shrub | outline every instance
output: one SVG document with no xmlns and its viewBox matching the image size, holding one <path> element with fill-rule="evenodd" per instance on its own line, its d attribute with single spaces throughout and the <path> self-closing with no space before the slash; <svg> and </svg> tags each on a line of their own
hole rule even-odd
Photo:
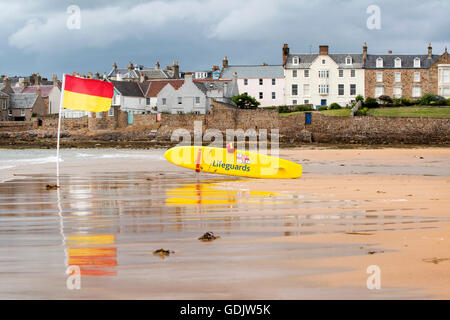
<svg viewBox="0 0 450 320">
<path fill-rule="evenodd" d="M 278 106 L 278 112 L 281 113 L 288 113 L 292 111 L 290 109 L 289 106 L 283 105 L 282 106 Z"/>
<path fill-rule="evenodd" d="M 263 109 L 268 110 L 274 110 L 279 108 L 275 106 L 266 106 L 268 107 L 263 107 Z"/>
<path fill-rule="evenodd" d="M 446 105 L 450 106 L 450 99 L 449 97 L 446 101 Z"/>
<path fill-rule="evenodd" d="M 364 106 L 368 108 L 375 108 L 379 107 L 379 105 L 375 98 L 367 97 L 365 101 Z"/>
<path fill-rule="evenodd" d="M 418 101 L 419 104 L 422 105 L 445 105 L 446 103 L 446 101 L 444 97 L 438 95 L 434 95 L 430 93 L 425 93 Z"/>
<path fill-rule="evenodd" d="M 363 107 L 365 108 L 360 109 L 357 111 L 356 111 L 355 115 L 358 116 L 366 116 L 368 112 L 368 108 L 367 107 Z"/>
<path fill-rule="evenodd" d="M 413 100 L 405 97 L 402 97 L 401 99 L 400 97 L 401 105 L 406 106 L 410 106 L 415 104 L 417 103 Z"/>
<path fill-rule="evenodd" d="M 245 93 L 243 94 L 237 95 L 232 97 L 232 101 L 236 104 L 238 108 L 243 109 L 255 109 L 261 104 L 255 98 L 250 96 Z"/>
<path fill-rule="evenodd" d="M 385 105 L 386 104 L 391 104 L 393 101 L 391 97 L 387 95 L 382 95 L 378 98 L 381 102 L 381 103 Z"/>
<path fill-rule="evenodd" d="M 319 108 L 318 106 L 318 111 L 322 111 L 327 110 L 327 106 L 320 106 Z"/>
<path fill-rule="evenodd" d="M 355 101 L 359 101 L 364 102 L 364 97 L 361 95 L 357 95 L 355 99 Z"/>
<path fill-rule="evenodd" d="M 342 109 L 342 107 L 337 103 L 332 103 L 329 107 L 328 109 L 330 110 L 337 109 Z"/>
<path fill-rule="evenodd" d="M 294 110 L 295 111 L 310 111 L 314 110 L 309 106 L 303 105 L 299 105 L 295 107 Z"/>
</svg>

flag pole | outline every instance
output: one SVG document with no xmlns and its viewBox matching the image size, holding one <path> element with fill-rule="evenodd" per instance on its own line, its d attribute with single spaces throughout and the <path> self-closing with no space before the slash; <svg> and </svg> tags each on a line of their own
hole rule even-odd
<svg viewBox="0 0 450 320">
<path fill-rule="evenodd" d="M 59 154 L 60 152 L 60 140 L 61 124 L 63 100 L 64 96 L 65 82 L 65 74 L 63 74 L 60 102 L 59 111 L 58 125 L 57 138 L 57 144 L 56 165 L 56 169 L 57 183 L 57 187 L 59 187 L 59 172 L 60 174 L 59 166 L 60 158 Z"/>
</svg>

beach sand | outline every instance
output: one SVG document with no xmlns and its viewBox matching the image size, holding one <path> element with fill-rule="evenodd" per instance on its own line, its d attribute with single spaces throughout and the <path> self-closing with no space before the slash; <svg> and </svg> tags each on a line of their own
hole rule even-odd
<svg viewBox="0 0 450 320">
<path fill-rule="evenodd" d="M 46 185 L 55 182 L 53 162 L 34 164 L 21 163 L 0 172 L 0 180 L 12 179 L 0 184 L 0 298 L 129 299 L 444 299 L 450 298 L 450 148 L 404 148 L 354 149 L 299 148 L 280 150 L 280 157 L 302 164 L 304 170 L 301 179 L 285 180 L 258 180 L 194 173 L 167 163 L 163 157 L 163 150 L 63 150 L 61 186 L 59 190 L 46 190 Z M 69 290 L 66 286 L 68 266 L 79 266 L 81 270 L 81 290 Z M 367 268 L 373 265 L 380 267 L 381 289 L 367 289 Z M 197 238 L 207 231 L 212 231 L 221 238 L 210 242 L 202 242 Z M 169 256 L 162 257 L 152 254 L 158 248 L 174 250 Z"/>
</svg>

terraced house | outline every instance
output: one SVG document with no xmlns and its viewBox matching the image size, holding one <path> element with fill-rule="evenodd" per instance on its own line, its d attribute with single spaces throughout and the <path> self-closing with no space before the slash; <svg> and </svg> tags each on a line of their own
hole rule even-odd
<svg viewBox="0 0 450 320">
<path fill-rule="evenodd" d="M 318 53 L 312 54 L 297 53 L 291 54 L 288 44 L 284 44 L 282 51 L 283 53 L 283 64 L 285 80 L 285 104 L 292 105 L 310 104 L 318 106 L 330 105 L 332 103 L 339 103 L 342 107 L 353 102 L 358 94 L 363 95 L 365 88 L 363 62 L 363 55 L 354 53 L 334 54 L 329 54 L 329 46 L 320 44 Z"/>
<path fill-rule="evenodd" d="M 365 96 L 378 98 L 382 95 L 386 95 L 392 98 L 399 98 L 404 97 L 418 99 L 425 93 L 439 94 L 447 98 L 450 97 L 450 60 L 446 49 L 443 55 L 432 54 L 432 48 L 430 43 L 427 54 L 393 54 L 390 51 L 388 55 L 367 54 L 367 45 L 364 43 L 363 51 L 365 74 Z"/>
</svg>

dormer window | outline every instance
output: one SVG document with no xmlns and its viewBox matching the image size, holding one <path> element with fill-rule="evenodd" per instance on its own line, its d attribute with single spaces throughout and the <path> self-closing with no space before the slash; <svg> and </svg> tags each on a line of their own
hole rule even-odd
<svg viewBox="0 0 450 320">
<path fill-rule="evenodd" d="M 394 63 L 394 67 L 397 68 L 401 68 L 401 59 L 397 57 L 396 59 L 395 57 Z"/>
<path fill-rule="evenodd" d="M 420 58 L 416 57 L 414 60 L 414 67 L 416 68 L 420 68 L 421 64 L 420 63 Z"/>
<path fill-rule="evenodd" d="M 349 56 L 347 56 L 345 60 L 345 64 L 347 65 L 351 65 L 352 63 L 352 58 Z"/>
<path fill-rule="evenodd" d="M 380 57 L 376 59 L 376 67 L 378 68 L 382 68 L 383 66 L 383 59 Z"/>
<path fill-rule="evenodd" d="M 299 63 L 299 59 L 296 55 L 293 59 L 293 63 L 294 65 L 298 65 Z"/>
</svg>

